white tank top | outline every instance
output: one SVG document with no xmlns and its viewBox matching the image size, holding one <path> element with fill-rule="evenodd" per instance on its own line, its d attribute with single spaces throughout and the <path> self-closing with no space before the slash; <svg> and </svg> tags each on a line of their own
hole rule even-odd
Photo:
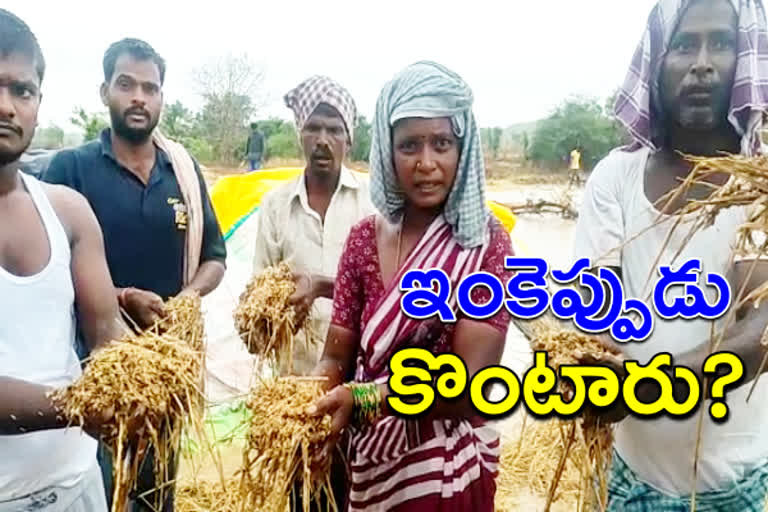
<svg viewBox="0 0 768 512">
<path fill-rule="evenodd" d="M 34 203 L 43 222 L 50 246 L 50 259 L 45 268 L 35 275 L 22 277 L 13 275 L 0 266 L 0 375 L 57 387 L 70 383 L 82 373 L 74 347 L 75 327 L 74 304 L 74 290 L 70 266 L 71 256 L 68 238 L 39 181 L 21 172 L 22 180 Z M 44 431 L 12 436 L 0 436 L 0 502 L 18 498 L 53 485 L 66 487 L 77 485 L 85 473 L 96 464 L 96 441 L 77 428 Z"/>
</svg>

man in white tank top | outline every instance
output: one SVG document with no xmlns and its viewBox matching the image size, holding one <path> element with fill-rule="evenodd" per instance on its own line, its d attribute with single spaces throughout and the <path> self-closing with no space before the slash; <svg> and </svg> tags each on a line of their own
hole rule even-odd
<svg viewBox="0 0 768 512">
<path fill-rule="evenodd" d="M 96 441 L 78 428 L 67 428 L 47 396 L 49 390 L 66 385 L 80 376 L 80 365 L 74 349 L 75 305 L 88 346 L 93 349 L 120 335 L 117 303 L 105 259 L 101 231 L 87 201 L 77 193 L 62 186 L 46 185 L 19 171 L 19 158 L 29 145 L 34 133 L 41 96 L 40 89 L 45 67 L 40 47 L 27 25 L 8 11 L 0 9 L 0 512 L 35 510 L 46 512 L 103 512 L 107 511 L 101 477 L 96 458 Z M 91 418 L 85 428 L 86 432 L 98 432 L 102 418 Z"/>
<path fill-rule="evenodd" d="M 768 96 L 768 40 L 762 1 L 731 0 L 660 0 L 649 18 L 647 30 L 616 104 L 616 116 L 631 133 L 634 144 L 614 151 L 599 163 L 588 180 L 576 231 L 574 259 L 589 258 L 595 267 L 611 267 L 622 279 L 625 296 L 646 299 L 659 274 L 653 266 L 661 252 L 660 265 L 669 265 L 689 231 L 682 226 L 663 251 L 672 222 L 647 230 L 661 214 L 671 215 L 685 203 L 682 199 L 671 205 L 656 202 L 689 174 L 693 166 L 678 153 L 715 157 L 720 152 L 752 154 L 761 150 L 760 130 Z M 745 364 L 745 378 L 740 387 L 728 392 L 729 420 L 719 425 L 704 413 L 696 480 L 694 466 L 699 414 L 686 419 L 641 419 L 621 411 L 612 411 L 617 424 L 615 450 L 609 486 L 609 510 L 628 512 L 689 510 L 695 489 L 698 510 L 730 512 L 763 511 L 768 485 L 768 379 L 761 380 L 748 404 L 746 398 L 764 354 L 759 340 L 768 321 L 766 304 L 753 308 L 727 332 L 727 338 L 718 350 L 735 352 Z M 671 352 L 675 364 L 689 367 L 701 377 L 702 365 L 707 356 L 712 323 L 706 320 L 665 320 L 656 316 L 650 338 L 618 346 L 626 358 L 645 364 L 657 353 Z M 714 272 L 730 276 L 732 293 L 737 296 L 751 262 L 730 263 L 737 228 L 746 220 L 743 208 L 733 208 L 720 214 L 712 227 L 698 232 L 672 266 L 676 268 L 689 259 L 700 258 L 704 273 Z M 749 290 L 768 279 L 768 271 L 762 266 L 747 284 Z M 702 186 L 693 190 L 687 199 L 705 197 L 711 190 Z M 643 401 L 654 401 L 656 390 L 642 391 Z M 723 185 L 727 176 L 712 176 L 713 185 Z M 675 287 L 676 293 L 667 293 L 667 301 L 684 294 Z M 621 360 L 612 362 L 621 373 Z M 709 400 L 700 405 L 708 410 Z"/>
</svg>

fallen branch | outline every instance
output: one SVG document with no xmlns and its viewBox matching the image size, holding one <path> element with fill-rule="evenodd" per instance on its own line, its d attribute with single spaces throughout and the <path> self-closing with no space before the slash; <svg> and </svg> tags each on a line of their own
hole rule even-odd
<svg viewBox="0 0 768 512">
<path fill-rule="evenodd" d="M 512 211 L 512 213 L 517 214 L 531 213 L 535 214 L 552 213 L 560 214 L 563 218 L 570 219 L 574 219 L 578 218 L 578 211 L 569 203 L 561 203 L 544 200 L 533 201 L 529 199 L 526 203 L 518 204 L 509 204 L 501 203 L 506 207 Z"/>
</svg>

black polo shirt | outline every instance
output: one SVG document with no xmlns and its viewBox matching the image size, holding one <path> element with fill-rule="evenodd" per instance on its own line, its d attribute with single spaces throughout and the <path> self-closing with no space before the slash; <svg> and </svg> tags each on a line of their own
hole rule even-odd
<svg viewBox="0 0 768 512">
<path fill-rule="evenodd" d="M 180 209 L 183 205 L 182 195 L 171 164 L 164 152 L 157 148 L 156 160 L 146 187 L 135 175 L 118 163 L 112 150 L 110 129 L 105 129 L 98 140 L 74 149 L 60 151 L 52 160 L 43 176 L 45 182 L 65 185 L 78 191 L 87 198 L 100 224 L 104 237 L 107 261 L 115 287 L 134 287 L 155 292 L 165 300 L 179 293 L 183 286 L 183 261 L 185 250 L 186 222 Z M 200 263 L 212 260 L 226 261 L 226 248 L 199 166 L 195 160 L 195 168 L 199 178 L 204 214 L 204 232 Z"/>
</svg>

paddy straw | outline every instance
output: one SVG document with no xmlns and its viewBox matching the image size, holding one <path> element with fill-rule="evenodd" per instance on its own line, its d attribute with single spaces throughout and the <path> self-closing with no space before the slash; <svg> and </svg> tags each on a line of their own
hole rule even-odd
<svg viewBox="0 0 768 512">
<path fill-rule="evenodd" d="M 565 422 L 557 419 L 543 420 L 525 417 L 516 431 L 505 436 L 502 441 L 495 507 L 496 511 L 525 510 L 538 511 L 546 509 L 567 511 L 571 512 L 579 509 L 586 486 L 589 482 L 585 477 L 583 469 L 589 465 L 585 442 L 571 442 L 567 457 L 563 456 L 567 447 L 571 429 L 578 428 L 578 422 Z M 552 493 L 552 485 L 561 463 L 563 467 L 555 490 Z M 548 508 L 547 501 L 552 496 Z"/>
<path fill-rule="evenodd" d="M 214 482 L 202 480 L 191 481 L 180 486 L 176 495 L 176 511 L 181 512 L 240 512 L 239 480 L 233 478 L 223 482 L 218 481 Z"/>
<path fill-rule="evenodd" d="M 605 510 L 607 505 L 607 473 L 612 455 L 613 437 L 613 426 L 601 422 L 598 417 L 586 411 L 580 418 L 566 420 L 558 419 L 524 421 L 518 438 L 510 437 L 502 446 L 497 505 L 507 506 L 517 500 L 516 495 L 527 489 L 546 502 L 542 508 L 548 512 L 554 504 L 568 504 L 570 510 Z M 547 351 L 548 365 L 556 371 L 563 365 L 577 365 L 576 352 L 596 356 L 611 353 L 596 338 L 568 329 L 554 319 L 543 317 L 527 322 L 524 330 L 533 351 Z M 571 383 L 567 381 L 559 381 L 558 392 L 567 392 Z"/>
<path fill-rule="evenodd" d="M 307 408 L 324 394 L 321 379 L 303 377 L 284 377 L 265 380 L 252 391 L 247 402 L 252 414 L 243 461 L 240 486 L 242 511 L 258 510 L 268 512 L 284 512 L 290 501 L 290 496 L 296 483 L 300 482 L 304 511 L 308 512 L 312 500 L 318 502 L 321 490 L 329 497 L 329 509 L 336 512 L 337 506 L 333 501 L 330 479 L 330 460 L 322 467 L 312 467 L 314 457 L 321 452 L 330 433 L 330 416 L 314 417 L 307 413 Z"/>
<path fill-rule="evenodd" d="M 282 262 L 276 266 L 268 267 L 251 279 L 242 295 L 234 314 L 236 329 L 250 353 L 257 355 L 263 360 L 273 362 L 280 366 L 289 368 L 289 373 L 293 373 L 293 358 L 295 334 L 306 325 L 306 320 L 301 324 L 297 323 L 294 308 L 287 302 L 296 289 L 291 269 L 287 263 Z M 311 337 L 306 335 L 308 344 Z"/>
<path fill-rule="evenodd" d="M 113 512 L 124 510 L 130 491 L 134 488 L 141 460 L 137 455 L 141 447 L 152 446 L 155 451 L 155 474 L 158 485 L 158 499 L 155 508 L 159 508 L 171 478 L 167 474 L 167 463 L 178 445 L 185 424 L 195 426 L 200 432 L 203 396 L 199 388 L 202 380 L 204 336 L 199 296 L 174 299 L 167 304 L 168 318 L 140 334 L 128 334 L 98 350 L 89 359 L 82 376 L 69 386 L 55 391 L 50 395 L 69 423 L 82 426 L 88 419 L 109 417 L 103 426 L 101 438 L 111 451 L 115 462 L 113 472 L 114 481 Z M 129 425 L 138 425 L 142 429 L 129 444 Z"/>
</svg>

